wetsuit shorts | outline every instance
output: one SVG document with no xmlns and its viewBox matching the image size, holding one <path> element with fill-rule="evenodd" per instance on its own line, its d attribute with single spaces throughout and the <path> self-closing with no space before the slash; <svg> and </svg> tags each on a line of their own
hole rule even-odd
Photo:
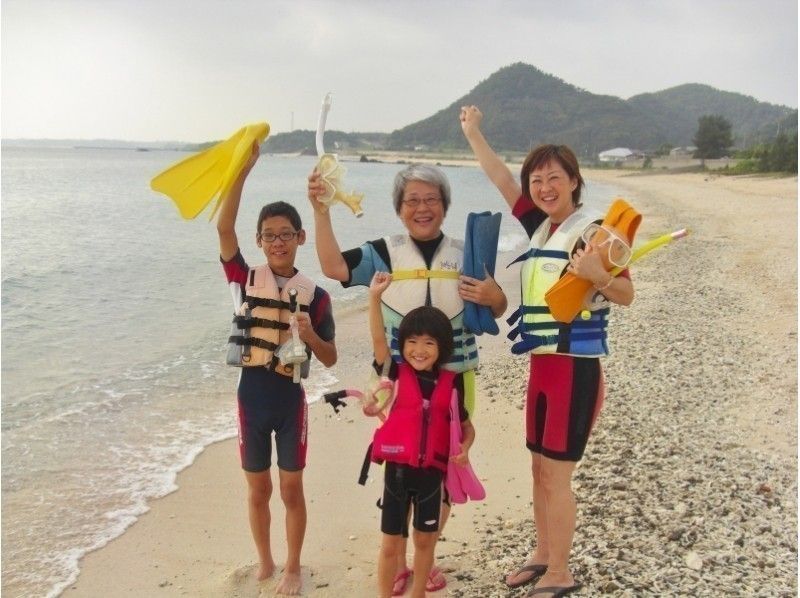
<svg viewBox="0 0 800 598">
<path fill-rule="evenodd" d="M 531 354 L 526 410 L 526 437 L 528 449 L 552 459 L 577 462 L 582 458 L 592 427 L 602 405 L 604 394 L 603 374 L 598 358 L 586 358 L 557 354 Z"/>
<path fill-rule="evenodd" d="M 419 468 L 389 462 L 385 462 L 384 489 L 381 505 L 382 510 L 381 523 L 381 531 L 386 534 L 408 536 L 407 527 L 409 509 L 412 503 L 414 507 L 413 520 L 413 528 L 422 532 L 434 532 L 438 530 L 441 511 L 443 472 L 433 468 Z"/>
<path fill-rule="evenodd" d="M 277 451 L 277 466 L 286 471 L 298 471 L 304 469 L 306 463 L 308 416 L 305 395 L 301 385 L 293 383 L 292 378 L 258 367 L 242 368 L 238 391 L 238 411 L 239 445 L 242 468 L 249 472 L 262 472 L 271 467 L 272 437 L 274 432 Z"/>
</svg>

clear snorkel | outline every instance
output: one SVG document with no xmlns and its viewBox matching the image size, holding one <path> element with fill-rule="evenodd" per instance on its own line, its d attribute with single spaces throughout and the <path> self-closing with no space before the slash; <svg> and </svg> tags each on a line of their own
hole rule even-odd
<svg viewBox="0 0 800 598">
<path fill-rule="evenodd" d="M 293 382 L 299 383 L 301 379 L 302 365 L 308 358 L 305 343 L 300 339 L 296 315 L 299 309 L 299 305 L 297 301 L 297 293 L 296 289 L 290 289 L 288 292 L 293 315 L 290 317 L 289 326 L 291 333 L 291 337 L 287 342 L 282 345 L 278 351 L 278 358 L 283 366 L 293 366 Z"/>
<path fill-rule="evenodd" d="M 332 103 L 332 93 L 327 93 L 323 100 L 319 116 L 316 134 L 316 149 L 319 160 L 316 168 L 320 174 L 320 178 L 325 188 L 325 193 L 316 199 L 328 208 L 337 201 L 343 203 L 359 218 L 364 214 L 360 204 L 363 198 L 363 194 L 353 192 L 349 194 L 342 190 L 342 180 L 346 172 L 345 168 L 339 163 L 337 154 L 326 153 L 324 147 L 324 134 L 327 116 Z"/>
</svg>

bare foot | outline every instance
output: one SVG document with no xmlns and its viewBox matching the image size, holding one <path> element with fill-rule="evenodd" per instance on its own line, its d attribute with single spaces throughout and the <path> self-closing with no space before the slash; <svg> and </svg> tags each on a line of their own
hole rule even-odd
<svg viewBox="0 0 800 598">
<path fill-rule="evenodd" d="M 260 582 L 265 580 L 271 577 L 275 570 L 275 564 L 271 561 L 267 563 L 261 563 L 256 571 L 256 579 Z"/>
<path fill-rule="evenodd" d="M 276 587 L 275 594 L 284 595 L 299 595 L 302 587 L 302 583 L 301 574 L 284 571 L 282 576 Z"/>
</svg>

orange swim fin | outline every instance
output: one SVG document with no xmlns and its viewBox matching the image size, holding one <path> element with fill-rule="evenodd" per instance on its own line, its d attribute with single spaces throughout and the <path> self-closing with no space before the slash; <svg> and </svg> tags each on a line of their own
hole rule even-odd
<svg viewBox="0 0 800 598">
<path fill-rule="evenodd" d="M 558 321 L 566 323 L 572 322 L 583 307 L 587 293 L 592 287 L 591 282 L 577 277 L 568 272 L 557 281 L 545 294 L 545 300 L 554 318 Z M 629 245 L 633 244 L 634 238 L 642 217 L 638 212 L 623 199 L 615 199 L 601 224 L 614 230 L 628 241 Z M 610 272 L 614 266 L 607 261 L 607 255 L 603 259 L 606 270 Z"/>
</svg>

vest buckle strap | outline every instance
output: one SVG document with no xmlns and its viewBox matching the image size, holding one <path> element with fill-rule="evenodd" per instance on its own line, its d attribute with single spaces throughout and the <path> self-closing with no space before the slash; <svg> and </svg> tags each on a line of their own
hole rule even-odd
<svg viewBox="0 0 800 598">
<path fill-rule="evenodd" d="M 552 345 L 557 344 L 559 340 L 559 335 L 534 335 L 523 333 L 521 335 L 521 340 L 512 346 L 512 353 L 517 354 L 521 354 L 537 348 L 541 346 Z"/>
<path fill-rule="evenodd" d="M 520 305 L 506 320 L 507 324 L 511 325 L 512 324 L 517 321 L 520 317 L 522 312 L 522 305 Z"/>
<path fill-rule="evenodd" d="M 522 330 L 526 332 L 537 330 L 559 330 L 559 323 L 552 321 L 544 321 L 542 322 L 521 322 L 518 327 Z"/>
<path fill-rule="evenodd" d="M 524 261 L 530 258 L 544 258 L 567 259 L 569 258 L 569 253 L 561 250 L 555 250 L 535 249 L 531 248 L 513 260 L 507 267 L 509 267 L 517 262 Z"/>
<path fill-rule="evenodd" d="M 279 346 L 275 344 L 260 338 L 254 337 L 230 336 L 228 342 L 230 343 L 247 347 L 254 346 L 271 351 L 275 351 Z"/>
<path fill-rule="evenodd" d="M 596 319 L 592 319 L 584 321 L 576 318 L 576 320 L 571 323 L 570 326 L 575 329 L 604 329 L 608 327 L 608 320 L 605 318 Z"/>
<path fill-rule="evenodd" d="M 477 350 L 460 355 L 454 355 L 449 359 L 448 363 L 457 363 L 477 359 L 478 355 Z"/>
<path fill-rule="evenodd" d="M 247 295 L 244 299 L 250 309 L 257 307 L 273 308 L 289 310 L 293 311 L 294 307 L 291 303 L 277 299 L 257 297 Z M 299 310 L 305 312 L 309 312 L 309 306 L 304 304 L 299 304 Z"/>
<path fill-rule="evenodd" d="M 289 330 L 289 324 L 282 322 L 249 316 L 236 315 L 238 316 L 234 316 L 233 322 L 236 323 L 239 329 L 247 329 L 255 327 L 272 329 L 285 330 Z"/>
<path fill-rule="evenodd" d="M 551 313 L 549 307 L 545 306 L 539 306 L 521 305 L 520 310 L 523 315 L 547 314 L 549 315 Z"/>
<path fill-rule="evenodd" d="M 605 331 L 601 331 L 597 331 L 583 332 L 574 332 L 570 334 L 570 342 L 580 341 L 584 341 L 602 339 L 606 339 L 607 335 Z"/>
<path fill-rule="evenodd" d="M 270 369 L 276 373 L 289 377 L 293 377 L 295 365 L 291 364 L 284 365 L 279 362 L 274 364 Z"/>
</svg>

